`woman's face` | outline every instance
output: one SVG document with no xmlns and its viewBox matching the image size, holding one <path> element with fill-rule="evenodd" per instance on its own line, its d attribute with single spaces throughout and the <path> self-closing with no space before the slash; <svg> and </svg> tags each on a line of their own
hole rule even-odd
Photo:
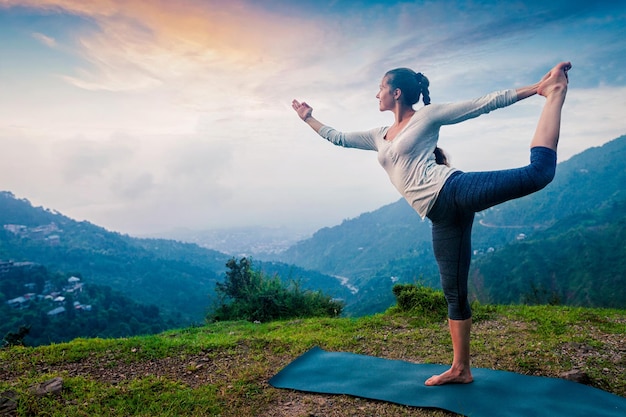
<svg viewBox="0 0 626 417">
<path fill-rule="evenodd" d="M 382 111 L 390 110 L 394 109 L 395 105 L 395 101 L 394 92 L 391 88 L 387 81 L 387 77 L 384 77 L 380 85 L 380 88 L 376 98 L 379 99 L 379 110 Z"/>
</svg>

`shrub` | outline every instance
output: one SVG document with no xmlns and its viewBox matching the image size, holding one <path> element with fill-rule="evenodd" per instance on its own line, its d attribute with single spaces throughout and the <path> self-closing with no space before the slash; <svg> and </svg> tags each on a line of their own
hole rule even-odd
<svg viewBox="0 0 626 417">
<path fill-rule="evenodd" d="M 24 339 L 30 331 L 30 326 L 26 326 L 22 325 L 17 332 L 8 332 L 5 336 L 0 342 L 0 347 L 24 346 Z"/>
<path fill-rule="evenodd" d="M 439 290 L 435 290 L 426 286 L 410 284 L 396 284 L 393 288 L 393 292 L 396 298 L 397 304 L 396 308 L 402 312 L 409 312 L 413 314 L 417 314 L 435 320 L 439 320 L 447 317 L 447 304 L 443 292 Z"/>
</svg>

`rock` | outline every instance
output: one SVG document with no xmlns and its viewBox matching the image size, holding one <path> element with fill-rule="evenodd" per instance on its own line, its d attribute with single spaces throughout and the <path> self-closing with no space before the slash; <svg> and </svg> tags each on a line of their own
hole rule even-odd
<svg viewBox="0 0 626 417">
<path fill-rule="evenodd" d="M 17 393 L 13 391 L 5 391 L 0 393 L 0 416 L 7 416 L 12 415 L 16 411 L 17 407 Z"/>
<path fill-rule="evenodd" d="M 63 387 L 63 379 L 59 377 L 51 379 L 40 384 L 30 387 L 30 392 L 38 396 L 43 396 L 49 394 L 59 394 Z"/>
<path fill-rule="evenodd" d="M 588 374 L 581 370 L 577 369 L 571 370 L 560 374 L 561 378 L 575 382 L 587 385 L 591 385 L 591 379 Z"/>
</svg>

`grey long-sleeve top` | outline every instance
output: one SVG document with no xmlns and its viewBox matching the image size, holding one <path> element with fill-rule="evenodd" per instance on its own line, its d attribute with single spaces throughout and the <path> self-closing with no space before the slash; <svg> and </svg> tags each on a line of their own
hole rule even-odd
<svg viewBox="0 0 626 417">
<path fill-rule="evenodd" d="M 517 94 L 515 90 L 505 90 L 492 93 L 473 100 L 455 103 L 431 104 L 418 109 L 401 132 L 391 141 L 384 139 L 389 127 L 381 127 L 362 132 L 343 133 L 324 125 L 319 132 L 321 136 L 336 145 L 351 148 L 377 151 L 379 162 L 385 170 L 394 186 L 423 219 L 428 214 L 446 180 L 457 169 L 436 164 L 434 153 L 439 136 L 440 126 L 453 124 L 488 113 L 493 110 L 509 106 L 517 101 Z"/>
</svg>

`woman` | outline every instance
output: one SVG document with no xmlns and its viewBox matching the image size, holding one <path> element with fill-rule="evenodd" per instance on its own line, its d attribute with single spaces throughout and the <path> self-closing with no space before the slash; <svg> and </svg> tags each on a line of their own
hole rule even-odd
<svg viewBox="0 0 626 417">
<path fill-rule="evenodd" d="M 450 383 L 471 383 L 473 379 L 470 368 L 470 345 L 471 311 L 467 296 L 467 284 L 471 255 L 471 230 L 475 213 L 506 201 L 524 196 L 544 188 L 554 177 L 556 165 L 556 151 L 560 132 L 561 112 L 567 90 L 567 71 L 572 67 L 568 61 L 557 65 L 537 83 L 526 87 L 492 93 L 472 101 L 443 104 L 430 104 L 427 77 L 406 68 L 391 70 L 383 77 L 378 95 L 380 111 L 392 111 L 396 119 L 391 126 L 378 128 L 363 132 L 343 133 L 324 125 L 312 116 L 312 107 L 293 99 L 292 106 L 299 116 L 320 135 L 336 145 L 377 151 L 379 162 L 387 172 L 392 183 L 422 218 L 427 217 L 432 221 L 433 248 L 440 272 L 441 282 L 448 305 L 449 326 L 453 347 L 453 361 L 450 369 L 427 380 L 425 385 L 440 385 Z M 547 98 L 530 145 L 530 164 L 522 168 L 500 171 L 467 173 L 437 162 L 439 128 L 444 125 L 457 123 L 512 104 L 537 93 Z M 421 96 L 424 106 L 416 110 L 412 109 Z"/>
</svg>

